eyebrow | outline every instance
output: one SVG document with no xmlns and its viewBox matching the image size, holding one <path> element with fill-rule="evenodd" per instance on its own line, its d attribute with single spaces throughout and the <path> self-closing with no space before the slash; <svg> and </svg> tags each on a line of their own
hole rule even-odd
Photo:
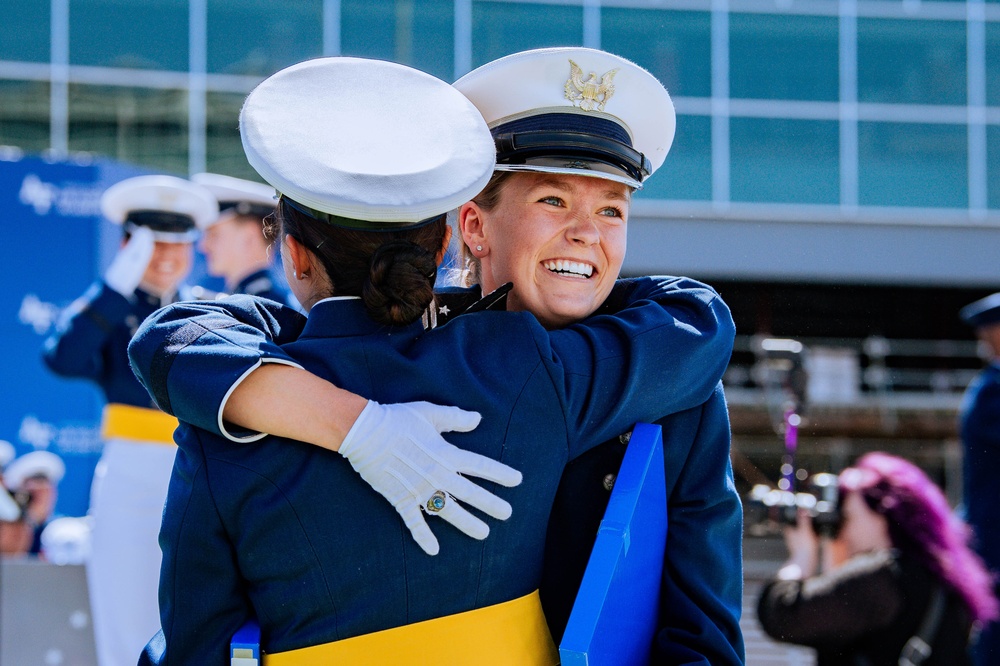
<svg viewBox="0 0 1000 666">
<path fill-rule="evenodd" d="M 538 188 L 545 187 L 551 187 L 564 192 L 568 192 L 574 189 L 573 187 L 562 180 L 554 177 L 546 177 L 538 181 L 531 189 L 532 191 Z M 631 200 L 627 188 L 623 191 L 610 188 L 604 191 L 603 196 L 613 199 L 628 202 Z"/>
</svg>

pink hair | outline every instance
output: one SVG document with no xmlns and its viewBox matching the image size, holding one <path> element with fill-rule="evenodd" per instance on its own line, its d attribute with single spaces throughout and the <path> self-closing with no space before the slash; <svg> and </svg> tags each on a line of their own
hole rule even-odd
<svg viewBox="0 0 1000 666">
<path fill-rule="evenodd" d="M 859 492 L 871 508 L 888 518 L 890 537 L 895 547 L 917 558 L 961 597 L 969 609 L 973 619 L 984 623 L 1000 617 L 1000 605 L 993 591 L 993 579 L 982 561 L 970 548 L 971 529 L 953 513 L 940 489 L 919 467 L 904 459 L 878 452 L 863 455 L 851 469 L 852 473 L 841 474 L 841 492 Z"/>
</svg>

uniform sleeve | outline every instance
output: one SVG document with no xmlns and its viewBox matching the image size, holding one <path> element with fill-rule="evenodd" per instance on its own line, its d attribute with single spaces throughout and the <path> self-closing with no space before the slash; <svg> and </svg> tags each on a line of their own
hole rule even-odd
<svg viewBox="0 0 1000 666">
<path fill-rule="evenodd" d="M 274 362 L 298 366 L 279 346 L 299 337 L 306 318 L 293 308 L 265 299 L 239 295 L 212 302 L 181 302 L 163 308 L 152 315 L 142 324 L 129 345 L 129 355 L 133 370 L 161 409 L 190 424 L 237 441 L 259 438 L 264 435 L 234 430 L 222 421 L 221 415 L 226 399 L 239 382 L 263 363 Z"/>
<path fill-rule="evenodd" d="M 735 329 L 728 307 L 711 287 L 686 278 L 649 277 L 634 280 L 622 302 L 623 308 L 615 315 L 598 315 L 562 330 L 552 331 L 542 343 L 541 353 L 565 402 L 564 412 L 570 437 L 572 457 L 631 428 L 638 421 L 652 422 L 664 416 L 704 404 L 720 381 L 731 356 Z"/>
<path fill-rule="evenodd" d="M 236 556 L 212 497 L 204 456 L 195 429 L 183 425 L 176 436 L 187 441 L 179 447 L 169 487 L 159 538 L 162 555 L 159 591 L 161 630 L 149 643 L 139 659 L 139 665 L 179 666 L 192 664 L 224 666 L 230 663 L 229 645 L 233 635 L 254 613 L 238 571 Z"/>
<path fill-rule="evenodd" d="M 863 636 L 878 632 L 890 626 L 902 607 L 902 595 L 893 571 L 894 561 L 886 551 L 854 557 L 838 569 L 810 579 L 773 581 L 764 587 L 758 605 L 758 618 L 765 632 L 776 640 L 814 647 L 833 647 L 850 645 Z"/>
<path fill-rule="evenodd" d="M 98 282 L 62 312 L 54 332 L 44 343 L 43 360 L 52 371 L 61 376 L 99 380 L 104 370 L 103 352 L 115 327 L 124 321 L 133 309 L 127 298 Z"/>
<path fill-rule="evenodd" d="M 677 475 L 667 506 L 667 536 L 660 604 L 659 625 L 653 648 L 656 663 L 728 665 L 745 664 L 744 644 L 739 623 L 742 607 L 742 505 L 735 487 L 730 459 L 730 427 L 723 390 L 720 384 L 703 408 L 694 434 L 685 428 L 664 429 L 665 464 L 672 467 L 678 461 L 669 454 L 670 449 L 688 450 L 687 459 L 680 470 L 667 468 L 667 478 Z"/>
</svg>

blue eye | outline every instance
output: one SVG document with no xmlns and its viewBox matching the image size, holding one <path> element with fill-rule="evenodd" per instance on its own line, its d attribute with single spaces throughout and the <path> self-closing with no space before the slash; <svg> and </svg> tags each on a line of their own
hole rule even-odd
<svg viewBox="0 0 1000 666">
<path fill-rule="evenodd" d="M 539 201 L 540 203 L 544 203 L 553 205 L 558 206 L 562 206 L 563 202 L 559 197 L 551 196 L 546 197 L 542 197 Z"/>
</svg>

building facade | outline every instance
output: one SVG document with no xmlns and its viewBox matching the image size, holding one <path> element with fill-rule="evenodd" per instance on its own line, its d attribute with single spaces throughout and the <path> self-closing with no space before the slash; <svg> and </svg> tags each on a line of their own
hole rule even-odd
<svg viewBox="0 0 1000 666">
<path fill-rule="evenodd" d="M 634 60 L 666 83 L 678 109 L 678 136 L 663 168 L 635 198 L 626 271 L 633 273 L 685 273 L 713 282 L 732 305 L 741 335 L 730 381 L 737 429 L 742 405 L 756 405 L 762 387 L 754 373 L 760 336 L 799 337 L 817 346 L 854 350 L 854 360 L 836 366 L 856 375 L 855 387 L 830 404 L 864 413 L 879 394 L 887 401 L 865 425 L 831 422 L 829 438 L 848 437 L 885 447 L 887 435 L 899 446 L 900 409 L 937 414 L 934 428 L 914 434 L 917 449 L 930 441 L 937 460 L 955 443 L 952 422 L 962 383 L 977 363 L 972 335 L 957 322 L 956 308 L 1000 286 L 1000 0 L 282 0 L 7 0 L 0 28 L 0 145 L 57 156 L 90 153 L 180 175 L 206 170 L 253 178 L 241 149 L 236 118 L 243 98 L 262 78 L 304 58 L 339 54 L 381 58 L 409 64 L 447 80 L 512 51 L 545 46 L 580 45 L 606 49 Z M 953 340 L 955 353 L 919 346 L 937 340 Z M 762 453 L 778 439 L 772 434 L 759 434 Z M 887 339 L 889 353 L 869 354 Z M 754 438 L 746 435 L 744 448 L 757 451 Z"/>
</svg>

